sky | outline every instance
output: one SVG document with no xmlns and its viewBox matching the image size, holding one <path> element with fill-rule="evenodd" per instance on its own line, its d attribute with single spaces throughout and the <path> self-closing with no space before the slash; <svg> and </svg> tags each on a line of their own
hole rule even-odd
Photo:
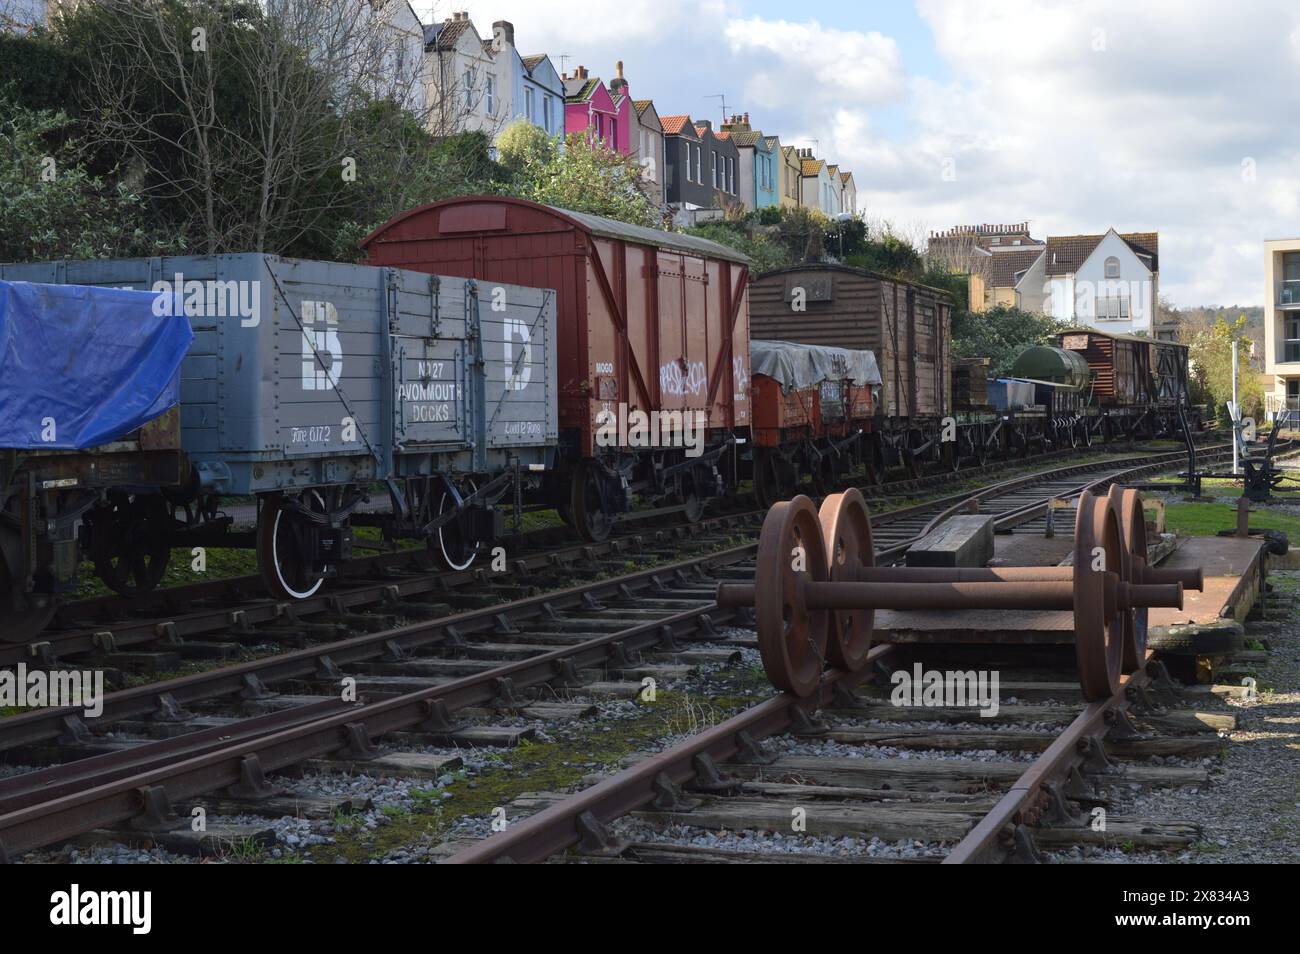
<svg viewBox="0 0 1300 954">
<path fill-rule="evenodd" d="M 511 20 L 521 53 L 542 53 L 608 79 L 621 58 L 633 97 L 654 99 L 659 113 L 721 119 L 720 93 L 730 112 L 749 112 L 752 125 L 853 171 L 860 211 L 916 240 L 956 224 L 1029 222 L 1036 237 L 1117 230 L 1160 232 L 1160 291 L 1176 305 L 1255 305 L 1263 303 L 1263 239 L 1300 236 L 1300 4 L 1292 0 L 873 0 L 800 5 L 764 0 L 595 0 L 559 4 L 526 0 L 461 0 L 413 4 L 426 23 L 465 9 L 486 37 L 494 20 Z"/>
</svg>

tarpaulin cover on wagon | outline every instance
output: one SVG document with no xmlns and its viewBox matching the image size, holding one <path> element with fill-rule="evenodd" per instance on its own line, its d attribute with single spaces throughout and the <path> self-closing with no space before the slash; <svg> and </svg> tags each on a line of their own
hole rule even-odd
<svg viewBox="0 0 1300 954">
<path fill-rule="evenodd" d="M 849 380 L 855 386 L 878 386 L 882 381 L 874 355 L 871 351 L 849 349 L 784 341 L 764 340 L 751 340 L 751 371 L 775 379 L 784 391 L 811 387 L 825 382 Z"/>
<path fill-rule="evenodd" d="M 194 335 L 178 301 L 153 292 L 71 285 L 53 285 L 0 281 L 0 447 L 26 449 L 85 449 L 120 439 L 175 406 L 179 402 L 180 368 Z"/>
</svg>

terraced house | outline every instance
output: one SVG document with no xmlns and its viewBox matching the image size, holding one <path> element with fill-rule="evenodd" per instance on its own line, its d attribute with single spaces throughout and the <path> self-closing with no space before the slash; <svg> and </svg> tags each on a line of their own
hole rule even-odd
<svg viewBox="0 0 1300 954">
<path fill-rule="evenodd" d="M 579 65 L 571 76 L 567 73 L 561 74 L 566 94 L 565 104 L 565 129 L 567 134 L 584 134 L 593 142 L 626 155 L 631 154 L 632 124 L 631 120 L 632 110 L 626 82 L 612 89 L 606 86 L 600 77 L 592 77 L 585 66 Z M 618 79 L 622 80 L 620 62 Z"/>
<path fill-rule="evenodd" d="M 841 171 L 841 206 L 843 211 L 856 215 L 857 211 L 856 184 L 850 171 Z"/>
<path fill-rule="evenodd" d="M 740 116 L 735 116 L 721 127 L 738 151 L 739 171 L 737 178 L 738 196 L 747 209 L 753 209 L 774 206 L 778 203 L 777 172 L 778 157 L 775 150 L 779 145 L 775 137 L 765 137 L 762 132 L 751 129 L 748 112 Z"/>
<path fill-rule="evenodd" d="M 796 147 L 781 145 L 778 141 L 777 146 L 779 158 L 778 181 L 779 190 L 778 201 L 783 208 L 796 208 L 802 206 L 802 155 Z"/>
<path fill-rule="evenodd" d="M 483 40 L 466 12 L 455 12 L 448 20 L 424 28 L 426 74 L 429 87 L 429 128 L 436 135 L 446 135 L 464 131 L 484 131 L 494 138 L 512 116 L 512 97 L 513 27 L 507 44 L 505 33 Z"/>
<path fill-rule="evenodd" d="M 665 195 L 668 207 L 676 224 L 687 225 L 721 216 L 722 201 L 728 194 L 724 186 L 728 159 L 733 173 L 737 156 L 734 145 L 716 137 L 709 121 L 694 122 L 689 115 L 661 116 L 665 140 L 665 155 L 667 170 Z"/>
<path fill-rule="evenodd" d="M 632 107 L 636 125 L 636 132 L 634 136 L 634 155 L 641 166 L 644 185 L 652 200 L 661 208 L 666 204 L 665 187 L 666 163 L 664 151 L 665 138 L 662 123 L 652 100 L 632 100 Z"/>
<path fill-rule="evenodd" d="M 811 148 L 799 149 L 801 168 L 800 204 L 808 208 L 818 210 L 829 217 L 840 213 L 839 188 L 837 178 L 831 176 L 827 162 L 813 156 Z"/>
<path fill-rule="evenodd" d="M 563 82 L 547 54 L 520 56 L 516 51 L 513 66 L 513 119 L 521 118 L 539 127 L 552 136 L 562 136 L 564 132 L 564 112 L 565 96 Z M 509 28 L 513 48 L 513 26 L 502 20 L 497 26 L 502 25 Z"/>
</svg>

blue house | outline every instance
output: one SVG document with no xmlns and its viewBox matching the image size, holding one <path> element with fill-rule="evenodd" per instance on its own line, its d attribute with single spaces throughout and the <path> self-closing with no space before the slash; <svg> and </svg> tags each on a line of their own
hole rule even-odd
<svg viewBox="0 0 1300 954">
<path fill-rule="evenodd" d="M 765 136 L 750 126 L 749 114 L 732 116 L 721 128 L 735 145 L 739 154 L 740 170 L 738 178 L 739 196 L 748 210 L 778 205 L 777 173 L 780 155 L 778 138 Z"/>
<path fill-rule="evenodd" d="M 508 65 L 511 75 L 510 120 L 523 118 L 554 136 L 563 136 L 565 127 L 564 112 L 565 95 L 563 82 L 547 54 L 521 55 L 516 48 L 513 24 L 505 20 L 493 23 L 493 37 L 498 53 L 509 52 Z"/>
</svg>

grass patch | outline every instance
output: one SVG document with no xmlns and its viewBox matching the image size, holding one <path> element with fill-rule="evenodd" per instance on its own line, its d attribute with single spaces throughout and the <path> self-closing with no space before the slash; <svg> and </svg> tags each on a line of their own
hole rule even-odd
<svg viewBox="0 0 1300 954">
<path fill-rule="evenodd" d="M 1177 503 L 1166 505 L 1165 517 L 1167 529 L 1186 536 L 1214 536 L 1219 530 L 1236 529 L 1236 506 L 1219 503 Z M 1257 529 L 1270 529 L 1284 531 L 1291 540 L 1300 540 L 1300 517 L 1266 509 L 1254 509 L 1250 514 L 1250 527 Z"/>
<path fill-rule="evenodd" d="M 595 717 L 573 737 L 549 742 L 526 742 L 513 749 L 492 754 L 490 763 L 474 775 L 458 771 L 445 789 L 414 789 L 415 805 L 410 811 L 383 812 L 387 822 L 371 832 L 336 817 L 335 844 L 314 849 L 317 862 L 340 856 L 357 864 L 401 848 L 438 843 L 461 817 L 487 817 L 525 792 L 562 791 L 574 788 L 590 773 L 612 770 L 627 756 L 644 750 L 665 736 L 698 731 L 757 703 L 763 695 L 739 690 L 736 695 L 702 698 L 686 692 L 659 689 L 655 702 L 640 702 L 641 711 L 633 718 L 614 721 Z M 736 672 L 738 685 L 768 686 L 760 670 Z"/>
</svg>

